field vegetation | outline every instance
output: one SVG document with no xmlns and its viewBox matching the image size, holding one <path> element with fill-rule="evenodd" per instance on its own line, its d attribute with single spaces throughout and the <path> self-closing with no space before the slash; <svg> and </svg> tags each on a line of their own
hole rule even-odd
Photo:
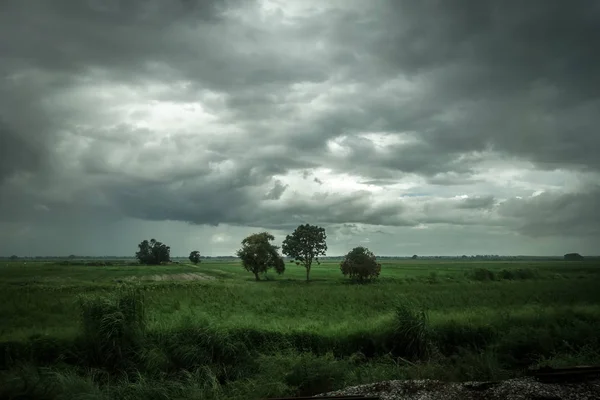
<svg viewBox="0 0 600 400">
<path fill-rule="evenodd" d="M 498 379 L 519 376 L 532 367 L 600 363 L 600 264 L 595 261 L 448 261 L 413 259 L 405 260 L 378 260 L 381 270 L 376 280 L 360 284 L 343 276 L 339 262 L 323 261 L 312 266 L 308 283 L 305 265 L 286 262 L 285 275 L 266 268 L 259 281 L 238 262 L 203 261 L 196 265 L 186 260 L 176 264 L 147 266 L 115 261 L 111 265 L 12 260 L 0 263 L 0 398 L 43 399 L 210 399 L 233 398 L 245 399 L 314 394 L 350 385 L 390 379 L 425 378 L 448 380 Z"/>
</svg>

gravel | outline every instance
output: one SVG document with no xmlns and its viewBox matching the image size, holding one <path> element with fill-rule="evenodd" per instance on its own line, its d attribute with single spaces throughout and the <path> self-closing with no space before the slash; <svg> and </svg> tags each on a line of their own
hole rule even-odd
<svg viewBox="0 0 600 400">
<path fill-rule="evenodd" d="M 433 380 L 394 380 L 345 388 L 337 391 L 319 395 L 319 396 L 354 395 L 379 396 L 381 400 L 533 400 L 585 400 L 600 399 L 600 380 L 571 383 L 542 383 L 530 378 L 520 378 L 497 382 L 445 382 Z"/>
</svg>

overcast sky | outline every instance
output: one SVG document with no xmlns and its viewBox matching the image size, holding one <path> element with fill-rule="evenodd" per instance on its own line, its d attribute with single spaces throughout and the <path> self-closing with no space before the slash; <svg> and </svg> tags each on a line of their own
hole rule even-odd
<svg viewBox="0 0 600 400">
<path fill-rule="evenodd" d="M 341 254 L 360 244 L 381 255 L 494 254 L 561 255 L 570 251 L 600 254 L 600 0 L 327 0 L 1 0 L 0 5 L 0 255 L 133 255 L 140 240 L 154 238 L 172 246 L 172 255 L 186 255 L 195 248 L 205 255 L 232 255 L 246 234 L 269 229 L 279 242 L 300 223 L 326 226 L 330 256 Z"/>
</svg>

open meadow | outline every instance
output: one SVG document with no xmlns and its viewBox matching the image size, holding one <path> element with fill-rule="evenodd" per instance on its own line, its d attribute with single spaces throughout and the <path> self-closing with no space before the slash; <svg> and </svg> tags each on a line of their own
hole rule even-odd
<svg viewBox="0 0 600 400">
<path fill-rule="evenodd" d="M 390 379 L 427 378 L 446 380 L 501 379 L 521 375 L 532 366 L 600 363 L 600 264 L 596 261 L 486 261 L 384 260 L 380 278 L 370 284 L 354 284 L 343 278 L 337 262 L 327 262 L 313 268 L 307 284 L 304 269 L 289 263 L 283 276 L 270 272 L 258 282 L 238 262 L 208 261 L 195 265 L 185 263 L 157 266 L 132 265 L 125 263 L 101 266 L 72 263 L 19 261 L 0 263 L 0 356 L 1 368 L 0 397 L 41 398 L 112 398 L 143 399 L 256 398 L 303 394 L 314 394 L 351 385 Z"/>
</svg>

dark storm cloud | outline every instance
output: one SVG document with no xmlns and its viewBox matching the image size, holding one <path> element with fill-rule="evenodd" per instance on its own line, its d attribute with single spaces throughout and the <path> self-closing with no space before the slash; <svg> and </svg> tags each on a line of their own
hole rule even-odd
<svg viewBox="0 0 600 400">
<path fill-rule="evenodd" d="M 268 200 L 276 200 L 280 199 L 282 195 L 285 191 L 287 189 L 288 185 L 283 184 L 280 180 L 276 180 L 274 184 L 272 189 L 263 197 L 263 199 Z"/>
<path fill-rule="evenodd" d="M 302 222 L 370 224 L 413 227 L 421 223 L 510 226 L 527 235 L 567 232 L 596 235 L 598 190 L 592 188 L 579 193 L 549 194 L 501 203 L 496 216 L 490 216 L 499 196 L 482 194 L 479 198 L 414 205 L 403 199 L 382 200 L 386 194 L 324 192 L 312 198 L 288 198 L 290 191 L 306 192 L 277 178 L 291 171 L 304 171 L 305 184 L 315 183 L 328 191 L 326 179 L 307 170 L 319 167 L 357 175 L 366 183 L 386 187 L 407 176 L 423 177 L 428 185 L 477 187 L 481 180 L 474 176 L 487 154 L 496 153 L 534 162 L 537 168 L 599 172 L 600 127 L 600 56 L 595 43 L 600 34 L 600 3 L 594 0 L 493 1 L 489 0 L 348 2 L 325 12 L 264 25 L 255 2 L 217 0 L 205 1 L 34 1 L 8 0 L 0 3 L 0 182 L 1 220 L 36 219 L 47 210 L 64 210 L 64 223 L 68 223 L 68 207 L 157 221 L 174 220 L 213 225 L 222 223 L 287 229 Z M 199 100 L 228 127 L 218 130 L 204 122 L 172 128 L 173 138 L 165 138 L 156 126 L 138 127 L 134 122 L 149 118 L 145 111 L 131 110 L 126 119 L 119 114 L 120 101 L 145 103 L 157 100 L 182 104 Z M 383 132 L 411 140 L 382 145 L 359 135 L 365 132 Z M 333 140 L 342 148 L 334 155 L 327 146 Z M 127 88 L 112 97 L 105 92 Z M 160 83 L 164 89 L 148 89 Z M 202 98 L 208 90 L 214 98 Z"/>
<path fill-rule="evenodd" d="M 18 171 L 25 170 L 38 170 L 40 162 L 39 158 L 43 153 L 43 149 L 39 147 L 36 143 L 29 142 L 29 138 L 24 135 L 18 135 L 13 128 L 0 119 L 0 184 L 7 178 Z"/>
<path fill-rule="evenodd" d="M 519 199 L 511 199 L 501 204 L 498 211 L 502 216 L 510 218 L 519 231 L 526 235 L 535 237 L 552 236 L 600 236 L 600 210 L 598 206 L 600 199 L 600 186 L 594 186 L 585 191 L 570 193 L 543 193 L 535 197 Z"/>
<path fill-rule="evenodd" d="M 493 196 L 484 196 L 482 197 L 474 197 L 465 199 L 458 204 L 456 208 L 463 209 L 486 209 L 490 208 L 495 204 L 495 200 Z"/>
<path fill-rule="evenodd" d="M 333 17 L 321 26 L 331 44 L 333 69 L 358 86 L 339 102 L 339 107 L 321 115 L 306 133 L 290 138 L 290 145 L 311 150 L 321 149 L 327 140 L 340 135 L 353 135 L 362 131 L 416 132 L 420 141 L 388 150 L 395 153 L 395 158 L 377 157 L 364 145 L 353 145 L 360 155 L 337 166 L 344 171 L 350 168 L 381 179 L 392 176 L 394 171 L 436 174 L 452 171 L 462 173 L 471 171 L 473 165 L 460 159 L 462 153 L 477 151 L 496 151 L 536 162 L 538 167 L 552 169 L 561 167 L 600 170 L 600 162 L 594 149 L 600 148 L 600 136 L 597 132 L 600 104 L 600 57 L 593 38 L 600 37 L 600 5 L 593 0 L 572 2 L 535 0 L 528 3 L 462 0 L 455 2 L 431 1 L 394 1 L 370 4 L 364 13 L 347 13 Z M 407 91 L 389 85 L 389 80 L 398 78 L 406 79 Z"/>
<path fill-rule="evenodd" d="M 62 73 L 81 73 L 92 67 L 105 67 L 117 72 L 124 72 L 132 78 L 135 72 L 142 72 L 153 62 L 164 62 L 170 56 L 176 56 L 189 48 L 174 48 L 178 38 L 173 37 L 173 31 L 179 24 L 183 27 L 218 19 L 220 8 L 226 2 L 221 0 L 200 0 L 163 2 L 134 0 L 130 1 L 114 0 L 105 1 L 87 0 L 80 1 L 60 0 L 50 2 L 9 0 L 1 4 L 0 32 L 11 40 L 2 40 L 2 52 L 10 61 Z"/>
<path fill-rule="evenodd" d="M 490 148 L 536 161 L 539 165 L 553 168 L 559 165 L 600 169 L 595 149 L 600 148 L 600 136 L 597 132 L 600 104 L 600 57 L 593 38 L 600 37 L 600 4 L 593 0 L 578 0 L 573 2 L 536 0 L 524 3 L 519 1 L 479 1 L 462 0 L 453 2 L 435 1 L 392 1 L 384 30 L 387 34 L 370 36 L 371 56 L 392 75 L 400 71 L 424 80 L 430 88 L 426 95 L 428 112 L 419 119 L 406 118 L 400 110 L 385 119 L 389 128 L 401 128 L 406 124 L 419 127 L 423 138 L 440 153 L 462 152 Z"/>
</svg>

